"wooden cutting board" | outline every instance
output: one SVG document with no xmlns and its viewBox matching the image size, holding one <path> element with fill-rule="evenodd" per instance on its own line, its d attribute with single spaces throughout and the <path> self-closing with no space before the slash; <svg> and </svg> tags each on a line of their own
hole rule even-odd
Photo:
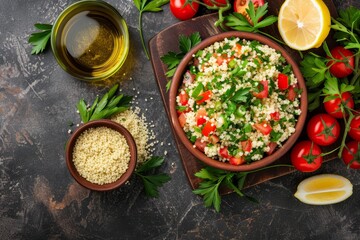
<svg viewBox="0 0 360 240">
<path fill-rule="evenodd" d="M 204 166 L 202 162 L 194 157 L 184 146 L 176 135 L 172 125 L 169 110 L 169 96 L 166 90 L 166 85 L 168 80 L 165 75 L 167 70 L 166 65 L 163 64 L 160 58 L 170 51 L 179 52 L 178 40 L 180 35 L 189 35 L 195 32 L 199 32 L 202 39 L 219 33 L 223 30 L 214 26 L 214 24 L 217 19 L 217 13 L 207 14 L 187 21 L 180 22 L 163 30 L 153 37 L 149 42 L 149 46 L 151 57 L 151 61 L 156 79 L 162 98 L 166 112 L 170 122 L 182 163 L 190 184 L 193 189 L 197 188 L 199 183 L 201 180 L 193 175 L 197 172 Z M 247 179 L 246 188 L 277 177 L 283 176 L 292 172 L 294 168 L 283 167 L 279 168 L 275 168 L 251 174 Z M 285 1 L 281 0 L 273 0 L 269 3 L 268 14 L 277 16 L 281 5 Z M 324 0 L 330 11 L 333 18 L 337 16 L 336 8 L 331 0 Z M 281 39 L 276 26 L 272 26 L 263 30 L 279 39 Z M 288 164 L 290 163 L 289 152 L 275 162 L 274 164 L 284 163 Z M 291 52 L 299 64 L 301 58 L 297 52 L 291 49 L 286 47 L 289 52 Z M 332 160 L 336 158 L 336 153 L 324 157 L 324 161 Z M 327 39 L 328 44 L 331 46 L 335 44 L 331 39 Z M 306 138 L 304 131 L 299 139 L 299 141 Z M 316 51 L 321 53 L 321 48 Z"/>
</svg>

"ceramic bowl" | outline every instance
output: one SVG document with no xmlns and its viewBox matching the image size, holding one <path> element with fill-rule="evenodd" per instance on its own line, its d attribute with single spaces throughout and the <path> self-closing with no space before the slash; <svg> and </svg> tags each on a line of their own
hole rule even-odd
<svg viewBox="0 0 360 240">
<path fill-rule="evenodd" d="M 127 24 L 121 15 L 112 5 L 100 0 L 82 0 L 74 3 L 70 5 L 59 14 L 53 26 L 51 34 L 51 45 L 52 51 L 59 65 L 69 74 L 78 79 L 88 81 L 95 81 L 107 79 L 119 71 L 128 56 L 129 48 L 129 36 Z"/>
<path fill-rule="evenodd" d="M 260 168 L 268 165 L 280 158 L 291 148 L 298 138 L 303 128 L 306 119 L 307 107 L 307 95 L 305 83 L 299 68 L 295 61 L 287 51 L 272 40 L 261 35 L 243 32 L 231 31 L 212 36 L 204 40 L 189 51 L 184 57 L 177 68 L 172 80 L 171 87 L 169 93 L 169 101 L 171 121 L 177 135 L 181 142 L 185 145 L 186 149 L 198 159 L 208 165 L 219 169 L 231 171 L 248 171 Z M 193 56 L 196 52 L 209 46 L 216 42 L 221 41 L 225 38 L 229 38 L 231 37 L 237 37 L 241 39 L 252 40 L 256 40 L 263 44 L 265 44 L 279 51 L 289 64 L 291 64 L 294 73 L 298 81 L 298 85 L 302 90 L 300 104 L 301 113 L 296 124 L 296 131 L 288 139 L 281 148 L 277 149 L 272 155 L 266 156 L 262 159 L 248 164 L 238 165 L 232 165 L 228 162 L 222 162 L 208 157 L 201 151 L 193 147 L 193 143 L 191 143 L 180 125 L 178 118 L 176 107 L 176 98 L 178 93 L 178 89 L 182 83 L 183 76 L 193 58 Z"/>
<path fill-rule="evenodd" d="M 67 167 L 70 173 L 75 180 L 81 185 L 91 190 L 101 191 L 105 191 L 112 190 L 118 188 L 123 185 L 130 178 L 134 171 L 136 165 L 137 159 L 137 151 L 136 144 L 132 136 L 126 128 L 119 124 L 113 121 L 109 120 L 95 120 L 82 125 L 78 128 L 75 131 L 71 136 L 66 146 L 66 161 Z M 75 166 L 73 160 L 73 151 L 76 141 L 81 134 L 86 130 L 91 128 L 95 128 L 97 127 L 105 127 L 110 128 L 118 132 L 124 136 L 129 147 L 130 153 L 130 160 L 128 168 L 124 174 L 120 178 L 114 182 L 106 184 L 101 185 L 90 182 L 80 175 Z"/>
</svg>

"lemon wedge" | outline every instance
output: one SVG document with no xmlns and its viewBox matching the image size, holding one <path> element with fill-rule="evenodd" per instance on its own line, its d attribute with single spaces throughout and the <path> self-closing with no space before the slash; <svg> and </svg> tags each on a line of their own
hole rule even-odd
<svg viewBox="0 0 360 240">
<path fill-rule="evenodd" d="M 324 205 L 337 203 L 342 201 L 346 199 L 352 195 L 353 190 L 353 186 L 349 180 L 341 176 L 333 174 L 321 174 L 305 179 L 298 185 L 297 192 L 293 195 L 302 202 L 307 204 L 316 205 Z"/>
<path fill-rule="evenodd" d="M 331 19 L 329 10 L 322 0 L 286 0 L 282 5 L 278 17 L 278 28 L 281 36 L 286 44 L 290 47 L 297 50 L 306 50 L 320 47 L 322 43 L 326 38 L 329 33 L 331 24 Z"/>
</svg>

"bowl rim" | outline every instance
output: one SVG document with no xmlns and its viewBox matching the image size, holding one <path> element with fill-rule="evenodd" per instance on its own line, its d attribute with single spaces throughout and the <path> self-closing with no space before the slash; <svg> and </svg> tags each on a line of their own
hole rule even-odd
<svg viewBox="0 0 360 240">
<path fill-rule="evenodd" d="M 258 34 L 238 31 L 230 31 L 214 35 L 202 41 L 188 52 L 181 61 L 176 70 L 172 79 L 172 83 L 169 92 L 169 104 L 171 121 L 176 134 L 179 138 L 181 142 L 187 149 L 191 153 L 198 159 L 209 166 L 224 170 L 237 172 L 242 171 L 250 171 L 269 165 L 287 153 L 299 137 L 305 124 L 307 112 L 307 92 L 305 82 L 298 65 L 288 52 L 281 46 L 272 40 L 264 36 Z M 193 147 L 193 144 L 189 141 L 179 123 L 176 110 L 176 98 L 178 89 L 182 80 L 183 75 L 188 66 L 188 62 L 193 59 L 193 55 L 199 50 L 206 48 L 216 42 L 231 37 L 237 37 L 241 39 L 252 40 L 256 40 L 280 52 L 281 54 L 292 67 L 294 74 L 298 81 L 299 88 L 302 89 L 300 103 L 300 108 L 302 112 L 298 118 L 295 128 L 296 130 L 286 141 L 281 148 L 277 149 L 272 155 L 266 156 L 262 159 L 251 163 L 237 166 L 229 164 L 228 162 L 223 162 L 207 157 L 204 153 Z"/>
<path fill-rule="evenodd" d="M 95 120 L 86 123 L 77 128 L 74 132 L 70 137 L 66 145 L 65 153 L 66 163 L 68 169 L 73 178 L 82 186 L 91 190 L 100 191 L 107 191 L 116 189 L 125 184 L 129 180 L 133 173 L 135 169 L 137 161 L 137 149 L 135 141 L 133 137 L 129 131 L 125 127 L 118 123 L 111 120 L 105 119 Z M 90 182 L 80 175 L 77 170 L 72 160 L 72 155 L 75 144 L 77 139 L 85 130 L 97 127 L 107 127 L 112 129 L 118 132 L 123 136 L 124 136 L 129 147 L 130 155 L 130 160 L 128 168 L 125 173 L 123 173 L 119 179 L 114 182 L 106 184 L 101 185 Z"/>
<path fill-rule="evenodd" d="M 122 66 L 125 62 L 129 53 L 130 47 L 129 31 L 127 24 L 125 20 L 120 13 L 115 7 L 108 3 L 102 0 L 80 0 L 82 1 L 75 2 L 66 7 L 58 16 L 55 21 L 52 28 L 51 33 L 50 42 L 52 51 L 55 58 L 57 62 L 63 70 L 72 76 L 80 80 L 89 81 L 100 81 L 108 78 L 114 75 L 118 71 L 119 71 Z M 67 68 L 67 64 L 63 61 L 60 60 L 59 56 L 59 52 L 56 46 L 57 39 L 56 38 L 58 34 L 56 30 L 60 25 L 61 20 L 67 16 L 67 15 L 71 14 L 73 10 L 76 10 L 76 7 L 84 4 L 88 4 L 96 6 L 100 6 L 108 9 L 112 11 L 118 18 L 119 24 L 123 31 L 123 39 L 124 49 L 123 53 L 121 57 L 117 62 L 114 68 L 110 73 L 106 74 L 102 74 L 96 77 L 92 76 L 86 76 L 73 73 Z"/>
</svg>

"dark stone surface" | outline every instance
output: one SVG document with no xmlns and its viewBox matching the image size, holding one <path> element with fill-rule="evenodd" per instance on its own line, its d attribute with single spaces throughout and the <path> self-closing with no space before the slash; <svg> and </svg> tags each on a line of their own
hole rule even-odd
<svg viewBox="0 0 360 240">
<path fill-rule="evenodd" d="M 68 122 L 80 122 L 75 107 L 78 100 L 84 98 L 90 101 L 107 90 L 110 85 L 94 85 L 73 79 L 58 66 L 50 51 L 37 56 L 30 55 L 31 47 L 27 42 L 29 34 L 34 31 L 33 24 L 37 22 L 52 23 L 61 11 L 73 1 L 64 0 L 56 1 L 37 0 L 25 1 L 15 0 L 9 1 L 1 0 L 0 21 L 0 194 L 0 239 L 347 239 L 360 239 L 360 233 L 360 176 L 359 172 L 347 169 L 340 160 L 326 163 L 318 173 L 335 173 L 346 177 L 354 184 L 354 195 L 344 202 L 328 206 L 311 206 L 300 203 L 293 195 L 299 182 L 312 174 L 294 173 L 245 190 L 245 193 L 258 199 L 260 203 L 254 204 L 231 194 L 223 197 L 221 213 L 217 213 L 212 209 L 204 208 L 202 199 L 192 193 L 182 168 L 154 78 L 151 63 L 146 59 L 142 50 L 137 29 L 138 13 L 131 0 L 107 1 L 118 9 L 128 23 L 131 40 L 131 50 L 126 66 L 114 81 L 120 82 L 124 93 L 134 95 L 139 91 L 138 105 L 149 121 L 154 121 L 157 139 L 165 144 L 156 146 L 155 155 L 162 155 L 167 150 L 166 163 L 161 170 L 170 174 L 173 179 L 162 188 L 158 199 L 149 199 L 143 194 L 141 184 L 133 178 L 130 185 L 117 190 L 105 193 L 91 192 L 78 185 L 71 177 L 66 167 L 64 157 L 64 146 L 68 137 Z M 178 21 L 171 15 L 168 4 L 162 13 L 145 13 L 143 17 L 144 35 L 147 40 L 163 29 Z M 353 5 L 360 7 L 359 0 L 336 0 L 337 8 Z M 151 97 L 154 101 L 144 101 Z"/>
</svg>

